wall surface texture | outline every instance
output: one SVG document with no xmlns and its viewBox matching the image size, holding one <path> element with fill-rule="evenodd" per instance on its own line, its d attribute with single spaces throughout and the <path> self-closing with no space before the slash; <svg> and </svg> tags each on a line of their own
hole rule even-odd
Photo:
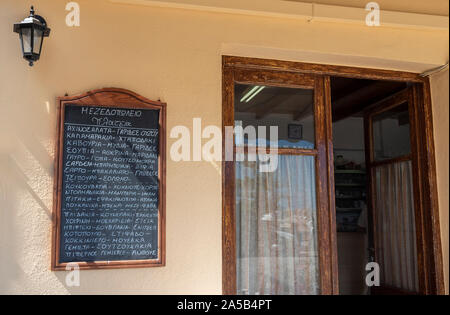
<svg viewBox="0 0 450 315">
<path fill-rule="evenodd" d="M 436 150 L 437 176 L 439 203 L 440 211 L 441 233 L 443 253 L 444 268 L 446 289 L 446 293 L 449 294 L 449 204 L 449 71 L 447 71 L 436 74 L 431 77 L 433 112 L 434 134 Z"/>
<path fill-rule="evenodd" d="M 399 64 L 417 67 L 442 64 L 448 60 L 448 32 L 366 27 L 362 26 L 269 18 L 114 4 L 104 0 L 77 0 L 81 8 L 81 26 L 70 28 L 65 25 L 65 1 L 43 0 L 1 0 L 0 6 L 0 293 L 37 293 L 60 294 L 97 293 L 221 294 L 221 171 L 219 163 L 197 162 L 175 163 L 169 159 L 167 166 L 167 266 L 162 268 L 88 271 L 81 272 L 81 287 L 66 287 L 65 282 L 66 272 L 50 272 L 53 149 L 55 136 L 56 96 L 72 95 L 103 87 L 118 87 L 132 90 L 150 99 L 160 99 L 168 104 L 168 130 L 177 125 L 192 126 L 193 117 L 201 117 L 203 125 L 221 125 L 221 53 L 246 53 L 253 56 L 304 61 L 303 54 L 308 61 L 339 60 L 340 64 L 371 66 L 382 64 L 384 68 L 399 69 Z M 448 71 L 447 76 L 433 87 L 436 147 L 438 159 L 439 194 L 445 266 L 448 270 Z M 12 32 L 12 25 L 25 17 L 31 4 L 35 5 L 38 14 L 44 15 L 52 30 L 50 37 L 45 39 L 42 58 L 31 69 L 21 57 L 18 36 Z"/>
</svg>

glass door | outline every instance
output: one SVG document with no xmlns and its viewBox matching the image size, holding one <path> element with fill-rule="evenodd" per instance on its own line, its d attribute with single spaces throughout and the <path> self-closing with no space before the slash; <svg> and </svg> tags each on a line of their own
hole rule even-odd
<svg viewBox="0 0 450 315">
<path fill-rule="evenodd" d="M 337 293 L 334 284 L 335 259 L 334 202 L 329 201 L 334 192 L 330 192 L 330 163 L 331 141 L 327 141 L 332 131 L 326 124 L 331 124 L 330 112 L 325 105 L 327 100 L 325 90 L 327 78 L 284 72 L 241 70 L 229 71 L 230 97 L 224 105 L 224 126 L 234 126 L 234 161 L 225 161 L 224 254 L 224 294 L 328 294 Z"/>
<path fill-rule="evenodd" d="M 413 159 L 410 122 L 412 115 L 411 103 L 412 89 L 408 89 L 378 104 L 366 113 L 366 128 L 368 160 L 370 182 L 371 230 L 371 260 L 379 264 L 380 272 L 380 287 L 372 287 L 371 294 L 418 294 L 419 290 L 418 257 L 416 217 L 418 215 L 415 204 Z"/>
</svg>

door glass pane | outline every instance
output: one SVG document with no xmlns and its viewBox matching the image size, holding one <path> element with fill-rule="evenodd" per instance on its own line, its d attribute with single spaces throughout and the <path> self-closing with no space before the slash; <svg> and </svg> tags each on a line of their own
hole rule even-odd
<svg viewBox="0 0 450 315">
<path fill-rule="evenodd" d="M 248 161 L 248 155 L 244 162 L 236 162 L 236 224 L 237 276 L 237 294 L 249 294 L 253 295 L 272 294 L 319 294 L 319 277 L 317 229 L 317 216 L 315 170 L 315 156 L 278 155 L 278 166 L 274 172 L 260 172 L 259 166 L 261 162 L 257 157 L 255 161 Z"/>
<path fill-rule="evenodd" d="M 409 119 L 408 104 L 405 103 L 401 105 L 376 115 L 373 118 L 373 130 L 374 152 L 374 159 L 377 161 L 408 155 L 411 151 L 410 136 L 410 128 Z"/>
<path fill-rule="evenodd" d="M 415 224 L 413 190 L 412 167 L 411 161 L 406 161 L 377 167 L 375 170 L 376 189 L 375 204 L 375 222 L 376 242 L 375 247 L 377 251 L 376 259 L 380 267 L 380 279 L 382 285 L 398 288 L 414 292 L 418 292 L 418 280 L 416 238 L 416 228 Z"/>
<path fill-rule="evenodd" d="M 269 141 L 275 142 L 281 148 L 297 148 L 314 149 L 315 138 L 314 125 L 314 91 L 311 89 L 303 89 L 253 85 L 235 84 L 235 120 L 237 125 L 242 125 L 243 129 L 250 125 L 256 128 L 259 126 L 266 126 L 266 134 L 257 133 L 257 140 L 246 136 L 241 143 L 235 143 L 239 145 L 247 144 L 252 145 L 265 145 L 269 146 Z M 270 140 L 269 126 L 278 126 L 278 140 Z"/>
</svg>

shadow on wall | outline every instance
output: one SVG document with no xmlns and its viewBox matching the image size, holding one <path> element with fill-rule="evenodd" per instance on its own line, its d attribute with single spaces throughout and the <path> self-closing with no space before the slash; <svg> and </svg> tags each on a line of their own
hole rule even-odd
<svg viewBox="0 0 450 315">
<path fill-rule="evenodd" d="M 53 199 L 53 167 L 56 107 L 44 101 L 37 104 L 32 101 L 21 99 L 0 110 L 0 171 L 0 294 L 85 294 L 89 293 L 102 294 L 132 294 L 137 292 L 146 293 L 153 273 L 164 273 L 174 281 L 178 274 L 186 272 L 183 265 L 174 271 L 170 265 L 163 270 L 144 270 L 137 272 L 133 269 L 94 271 L 80 271 L 81 286 L 70 287 L 66 285 L 67 272 L 50 272 L 52 207 Z M 215 171 L 213 176 L 220 176 L 220 162 L 207 162 Z M 191 284 L 193 291 L 198 291 L 199 284 L 194 281 Z M 123 279 L 129 279 L 132 285 L 124 285 Z M 198 275 L 192 275 L 192 279 L 198 280 Z M 205 162 L 198 162 L 194 168 Z"/>
<path fill-rule="evenodd" d="M 2 154 L 0 157 L 0 171 L 1 175 L 0 182 L 0 274 L 1 284 L 0 289 L 0 293 L 17 292 L 21 292 L 28 293 L 26 288 L 16 287 L 14 283 L 17 280 L 27 278 L 32 279 L 30 272 L 34 271 L 35 263 L 42 257 L 36 257 L 36 262 L 32 254 L 40 251 L 40 249 L 30 247 L 39 239 L 48 239 L 47 230 L 42 222 L 51 222 L 51 211 L 47 202 L 40 196 L 39 187 L 33 188 L 37 178 L 33 179 L 29 178 L 13 154 Z M 49 174 L 48 173 L 41 182 L 48 182 Z M 36 209 L 41 213 L 35 214 Z M 46 253 L 40 253 L 41 255 L 46 256 Z M 42 235 L 35 235 L 39 233 Z"/>
<path fill-rule="evenodd" d="M 66 278 L 69 273 L 64 271 L 54 272 L 50 271 L 51 247 L 51 230 L 53 198 L 53 171 L 54 144 L 55 134 L 45 130 L 55 129 L 55 110 L 51 110 L 48 101 L 45 106 L 38 108 L 34 107 L 34 112 L 24 113 L 25 121 L 29 121 L 34 114 L 35 121 L 41 122 L 21 125 L 15 123 L 14 109 L 7 115 L 0 115 L 0 275 L 0 294 L 84 294 L 89 293 L 85 288 L 98 288 L 91 293 L 117 293 L 117 289 L 120 285 L 121 279 L 109 276 L 113 274 L 132 272 L 125 270 L 103 271 L 101 275 L 93 277 L 88 276 L 92 271 L 80 271 L 80 286 L 67 286 Z M 145 290 L 145 280 L 141 279 L 135 282 L 134 290 Z"/>
<path fill-rule="evenodd" d="M 13 244 L 15 243 L 14 237 L 15 233 L 14 224 L 16 216 L 12 214 L 17 207 L 17 197 L 14 192 L 16 184 L 11 169 L 11 162 L 9 158 L 5 153 L 0 156 L 0 206 L 1 204 L 0 213 L 0 277 L 1 281 L 0 294 L 7 293 L 13 285 L 14 280 L 23 277 L 23 272 L 17 263 L 17 259 Z M 10 267 L 14 264 L 15 268 Z"/>
<path fill-rule="evenodd" d="M 51 225 L 53 162 L 53 140 L 46 131 L 50 122 L 54 122 L 54 111 L 50 110 L 49 102 L 45 105 L 21 114 L 21 119 L 16 120 L 19 111 L 15 108 L 7 108 L 7 112 L 0 119 L 0 123 L 2 127 L 0 138 L 0 282 L 0 294 L 15 293 L 46 293 L 47 288 L 43 288 L 39 281 L 45 278 L 45 273 L 49 273 L 50 253 Z"/>
</svg>

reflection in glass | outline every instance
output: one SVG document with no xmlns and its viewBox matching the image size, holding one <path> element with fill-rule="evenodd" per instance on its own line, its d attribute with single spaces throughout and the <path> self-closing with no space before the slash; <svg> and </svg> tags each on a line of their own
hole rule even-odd
<svg viewBox="0 0 450 315">
<path fill-rule="evenodd" d="M 38 54 L 39 54 L 41 46 L 42 40 L 42 36 L 43 31 L 38 29 L 35 29 L 34 32 L 34 40 L 33 53 Z"/>
<path fill-rule="evenodd" d="M 23 29 L 22 30 L 22 34 L 23 42 L 22 40 L 23 48 L 23 52 L 30 53 L 31 51 L 31 29 L 29 28 L 25 28 Z"/>
<path fill-rule="evenodd" d="M 253 162 L 245 161 L 236 163 L 236 239 L 237 261 L 237 293 L 254 295 L 265 294 L 319 294 L 317 227 L 317 214 L 315 180 L 315 156 L 298 156 L 280 155 L 277 171 L 270 173 L 259 172 L 259 161 Z"/>
<path fill-rule="evenodd" d="M 404 156 L 410 154 L 411 150 L 410 137 L 410 128 L 409 119 L 408 104 L 405 103 L 401 105 L 381 113 L 373 117 L 373 130 L 374 152 L 374 157 L 376 161 L 394 158 Z"/>
<path fill-rule="evenodd" d="M 310 89 L 288 88 L 268 86 L 237 84 L 235 86 L 235 118 L 236 124 L 240 125 L 244 128 L 248 126 L 253 126 L 257 129 L 258 126 L 266 126 L 266 135 L 262 135 L 258 134 L 257 139 L 252 139 L 253 141 L 246 139 L 244 144 L 255 145 L 254 141 L 256 140 L 258 145 L 266 146 L 277 145 L 281 148 L 293 148 L 314 149 L 315 138 L 314 125 L 314 91 Z M 270 143 L 269 126 L 278 126 L 278 143 Z M 242 145 L 240 142 L 235 145 Z"/>
</svg>

